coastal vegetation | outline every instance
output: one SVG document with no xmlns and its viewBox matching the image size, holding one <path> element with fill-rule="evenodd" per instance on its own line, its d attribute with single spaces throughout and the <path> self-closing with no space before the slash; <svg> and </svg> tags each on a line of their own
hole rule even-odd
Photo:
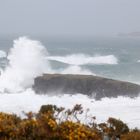
<svg viewBox="0 0 140 140">
<path fill-rule="evenodd" d="M 114 140 L 117 138 L 121 140 L 139 140 L 140 138 L 140 130 L 136 129 L 131 130 L 125 123 L 118 119 L 113 118 L 109 118 L 106 122 L 98 124 L 96 122 L 96 117 L 91 117 L 91 119 L 90 123 L 85 124 L 80 121 L 80 117 L 83 112 L 83 110 L 82 106 L 77 104 L 71 109 L 67 109 L 53 105 L 43 105 L 40 109 L 38 113 L 34 113 L 30 112 L 26 114 L 26 117 L 22 118 L 14 114 L 0 113 L 0 140 L 101 140 L 105 138 L 106 137 L 110 138 Z"/>
</svg>

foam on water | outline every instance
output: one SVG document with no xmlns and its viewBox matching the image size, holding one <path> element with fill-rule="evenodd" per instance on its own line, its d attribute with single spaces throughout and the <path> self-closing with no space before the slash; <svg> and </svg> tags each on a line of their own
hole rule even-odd
<svg viewBox="0 0 140 140">
<path fill-rule="evenodd" d="M 91 56 L 83 54 L 71 54 L 73 55 L 61 56 L 48 56 L 47 59 L 50 60 L 54 60 L 59 62 L 66 63 L 72 65 L 84 65 L 88 64 L 97 65 L 104 65 L 111 64 L 109 65 L 113 64 L 112 65 L 114 64 L 118 64 L 118 60 L 114 55 L 98 56 L 99 55 L 95 56 Z"/>
<path fill-rule="evenodd" d="M 0 111 L 14 113 L 23 116 L 23 112 L 21 111 L 27 112 L 31 111 L 36 112 L 39 110 L 41 105 L 46 104 L 52 104 L 56 105 L 60 107 L 65 107 L 66 109 L 71 108 L 76 104 L 82 104 L 84 110 L 89 109 L 90 109 L 89 114 L 88 112 L 89 117 L 96 116 L 97 120 L 97 122 L 105 122 L 108 118 L 109 117 L 114 117 L 118 119 L 120 119 L 127 123 L 130 127 L 134 128 L 135 127 L 139 127 L 140 129 L 140 97 L 133 99 L 121 97 L 109 99 L 110 98 L 104 98 L 100 101 L 96 101 L 93 99 L 87 97 L 87 96 L 79 94 L 71 95 L 73 96 L 64 94 L 61 96 L 57 96 L 39 95 L 35 94 L 31 89 L 28 89 L 21 93 L 4 94 L 0 94 Z M 87 122 L 91 120 L 85 120 L 85 113 L 82 114 L 81 121 L 83 122 Z"/>
<path fill-rule="evenodd" d="M 81 68 L 81 67 L 74 65 L 75 66 L 70 66 L 60 72 L 62 74 L 78 74 L 91 75 L 97 75 L 93 73 L 88 70 L 84 69 Z"/>
<path fill-rule="evenodd" d="M 54 104 L 58 106 L 62 106 L 66 108 L 71 108 L 76 104 L 82 104 L 85 110 L 88 108 L 90 109 L 90 114 L 96 116 L 99 122 L 105 121 L 108 117 L 112 117 L 119 118 L 126 122 L 131 127 L 140 127 L 140 97 L 133 99 L 121 97 L 109 99 L 105 98 L 100 101 L 96 101 L 84 95 L 79 94 L 71 95 L 73 96 L 63 94 L 60 96 L 37 95 L 31 88 L 35 77 L 43 74 L 44 73 L 54 73 L 57 71 L 52 70 L 50 65 L 46 57 L 51 60 L 51 56 L 48 57 L 48 53 L 45 47 L 38 41 L 32 40 L 26 37 L 22 37 L 14 41 L 13 49 L 11 47 L 8 57 L 9 63 L 5 70 L 2 71 L 0 78 L 0 111 L 7 112 L 16 113 L 23 116 L 22 111 L 28 112 L 29 111 L 37 112 L 42 104 Z M 101 63 L 105 62 L 109 64 L 117 64 L 117 59 L 113 56 L 105 56 L 101 57 L 101 56 L 92 57 L 88 56 L 80 55 L 79 57 L 75 56 L 75 60 L 72 55 L 72 62 L 67 61 L 71 58 L 69 56 L 66 63 L 74 63 L 74 60 L 76 65 L 80 65 L 91 62 L 97 63 L 97 60 Z M 92 74 L 90 71 L 83 69 L 79 66 L 71 66 L 56 73 L 63 73 L 68 74 L 66 73 L 83 74 Z M 81 56 L 81 62 L 79 61 Z M 53 94 L 55 95 L 55 90 Z M 86 59 L 93 59 L 89 60 Z M 84 113 L 83 116 L 84 119 Z"/>
</svg>

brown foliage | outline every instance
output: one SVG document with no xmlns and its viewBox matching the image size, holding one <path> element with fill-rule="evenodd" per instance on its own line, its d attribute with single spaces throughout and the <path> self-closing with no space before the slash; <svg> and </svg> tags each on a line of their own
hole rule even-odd
<svg viewBox="0 0 140 140">
<path fill-rule="evenodd" d="M 136 131 L 138 132 L 130 132 L 124 135 L 122 135 L 121 140 L 140 140 L 140 131 Z"/>
<path fill-rule="evenodd" d="M 109 118 L 107 122 L 97 125 L 99 124 L 92 123 L 88 125 L 89 124 L 82 124 L 79 119 L 78 116 L 83 113 L 83 108 L 79 105 L 75 105 L 73 109 L 69 110 L 65 110 L 64 108 L 59 108 L 53 105 L 43 105 L 38 114 L 34 114 L 31 112 L 25 115 L 28 116 L 24 119 L 19 118 L 15 115 L 10 114 L 0 113 L 0 140 L 101 140 L 104 134 L 109 136 L 111 137 L 115 137 L 119 135 L 122 137 L 122 140 L 130 140 L 129 137 L 134 140 L 138 140 L 139 135 L 140 137 L 140 133 L 137 129 L 137 131 L 129 132 L 129 129 L 126 124 L 119 120 L 113 118 Z M 93 118 L 93 122 L 94 122 L 96 118 L 94 116 Z"/>
</svg>

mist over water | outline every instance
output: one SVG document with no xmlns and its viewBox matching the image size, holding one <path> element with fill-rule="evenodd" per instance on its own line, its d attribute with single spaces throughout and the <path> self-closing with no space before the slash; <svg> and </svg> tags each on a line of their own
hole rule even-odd
<svg viewBox="0 0 140 140">
<path fill-rule="evenodd" d="M 94 72 L 82 67 L 81 65 L 87 65 L 85 64 L 96 65 L 119 65 L 119 61 L 117 57 L 113 54 L 107 55 L 94 56 L 82 54 L 74 54 L 62 56 L 54 55 L 52 56 L 42 44 L 38 41 L 30 39 L 26 37 L 21 37 L 13 41 L 13 46 L 8 53 L 7 59 L 8 63 L 5 68 L 1 70 L 0 83 L 0 111 L 7 112 L 16 113 L 20 115 L 23 115 L 22 111 L 28 112 L 29 111 L 38 111 L 41 105 L 46 104 L 53 104 L 64 107 L 68 108 L 72 108 L 76 104 L 82 104 L 85 110 L 89 107 L 90 111 L 89 114 L 97 117 L 97 121 L 100 122 L 105 121 L 109 117 L 113 117 L 121 119 L 127 123 L 131 127 L 140 127 L 140 97 L 134 99 L 123 97 L 114 98 L 108 99 L 110 98 L 104 98 L 100 101 L 96 101 L 84 95 L 74 93 L 74 95 L 66 95 L 63 93 L 61 93 L 61 96 L 55 96 L 55 90 L 53 96 L 43 95 L 36 95 L 32 89 L 32 85 L 34 84 L 34 78 L 43 74 L 44 73 L 51 73 L 74 74 L 86 74 L 97 75 Z M 54 70 L 51 64 L 51 61 L 58 61 L 62 63 L 67 63 L 65 68 Z M 6 53 L 3 53 L 3 57 L 6 57 Z M 83 121 L 84 115 L 83 113 L 83 118 L 80 119 Z"/>
</svg>

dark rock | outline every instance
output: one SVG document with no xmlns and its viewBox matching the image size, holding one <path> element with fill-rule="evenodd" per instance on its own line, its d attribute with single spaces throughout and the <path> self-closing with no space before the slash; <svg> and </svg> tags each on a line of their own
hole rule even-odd
<svg viewBox="0 0 140 140">
<path fill-rule="evenodd" d="M 69 74 L 65 75 L 61 74 L 43 74 L 45 75 L 35 78 L 33 89 L 34 89 L 36 93 L 42 93 L 49 94 L 56 93 L 54 94 L 61 93 L 66 93 L 70 94 L 79 93 L 84 94 L 89 96 L 93 96 L 97 99 L 99 99 L 103 97 L 114 97 L 121 96 L 136 97 L 139 95 L 140 89 L 140 85 L 134 84 L 132 83 L 115 80 L 89 75 L 73 75 Z"/>
</svg>

